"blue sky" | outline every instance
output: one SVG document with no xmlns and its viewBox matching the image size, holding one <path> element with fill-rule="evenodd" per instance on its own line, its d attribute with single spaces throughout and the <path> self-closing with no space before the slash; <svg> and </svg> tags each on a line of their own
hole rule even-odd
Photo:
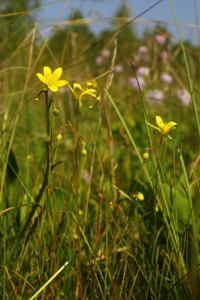
<svg viewBox="0 0 200 300">
<path fill-rule="evenodd" d="M 38 25 L 41 31 L 45 31 L 46 27 L 55 23 L 56 19 L 58 23 L 65 21 L 70 14 L 76 9 L 81 10 L 85 18 L 90 18 L 91 22 L 91 29 L 96 33 L 98 33 L 109 26 L 109 22 L 119 6 L 122 5 L 126 5 L 129 9 L 130 17 L 133 18 L 139 15 L 157 2 L 159 0 L 90 0 L 71 0 L 59 1 L 43 0 L 43 5 L 38 14 Z M 174 19 L 170 3 L 174 9 L 180 28 L 182 36 L 184 40 L 189 40 L 196 45 L 200 45 L 200 5 L 200 0 L 164 0 L 158 4 L 147 12 L 144 13 L 136 22 L 136 31 L 140 35 L 145 28 L 151 28 L 155 26 L 156 22 L 163 22 L 176 40 L 179 39 L 176 27 L 174 23 Z M 196 25 L 199 25 L 198 29 Z"/>
</svg>

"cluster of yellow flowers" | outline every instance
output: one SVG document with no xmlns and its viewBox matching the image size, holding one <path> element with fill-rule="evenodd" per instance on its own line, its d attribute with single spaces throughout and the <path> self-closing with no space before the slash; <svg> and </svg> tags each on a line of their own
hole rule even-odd
<svg viewBox="0 0 200 300">
<path fill-rule="evenodd" d="M 94 80 L 86 82 L 86 88 L 82 88 L 82 86 L 78 83 L 74 83 L 72 87 L 67 80 L 60 80 L 61 74 L 62 76 L 63 71 L 61 67 L 57 68 L 52 74 L 52 70 L 48 66 L 44 66 L 43 69 L 43 74 L 39 73 L 36 74 L 37 76 L 40 80 L 41 81 L 46 84 L 49 89 L 53 92 L 57 92 L 59 87 L 64 87 L 62 86 L 68 85 L 68 86 L 72 93 L 75 99 L 79 102 L 79 107 L 83 106 L 83 98 L 85 95 L 89 95 L 95 98 L 96 98 L 96 83 Z M 157 130 L 161 135 L 162 136 L 166 136 L 166 135 L 171 139 L 172 139 L 169 135 L 168 133 L 173 130 L 174 130 L 178 123 L 171 121 L 165 124 L 160 116 L 156 116 L 156 124 L 157 126 L 151 124 L 146 121 L 147 124 Z"/>
<path fill-rule="evenodd" d="M 42 73 L 38 73 L 36 74 L 37 76 L 40 80 L 41 81 L 46 84 L 49 89 L 53 92 L 57 92 L 59 87 L 64 87 L 62 86 L 68 85 L 75 99 L 79 102 L 79 106 L 83 106 L 82 99 L 83 101 L 83 96 L 88 95 L 89 95 L 96 98 L 96 85 L 95 81 L 91 81 L 87 82 L 87 86 L 86 88 L 82 88 L 82 86 L 78 83 L 74 83 L 72 88 L 70 85 L 67 80 L 60 80 L 61 74 L 62 76 L 63 71 L 61 67 L 57 68 L 53 73 L 49 66 L 44 66 L 43 69 L 43 75 Z"/>
<path fill-rule="evenodd" d="M 83 106 L 83 97 L 86 95 L 90 95 L 98 100 L 96 93 L 96 88 L 97 86 L 94 80 L 86 82 L 86 87 L 84 88 L 78 83 L 74 83 L 72 87 L 67 80 L 60 80 L 61 74 L 62 76 L 63 71 L 61 67 L 57 68 L 53 73 L 49 66 L 43 66 L 43 74 L 39 73 L 36 74 L 40 81 L 46 84 L 47 88 L 53 92 L 57 92 L 59 88 L 68 85 L 68 86 L 74 97 L 79 103 L 79 107 Z M 167 135 L 172 140 L 168 133 L 176 128 L 178 124 L 175 122 L 171 121 L 165 124 L 160 116 L 156 116 L 156 126 L 151 124 L 145 120 L 146 124 L 150 126 L 155 129 L 163 137 Z M 137 200 L 142 201 L 144 200 L 144 195 L 139 191 L 134 193 L 133 197 Z M 82 155 L 86 155 L 87 153 L 85 148 L 86 144 L 82 137 L 80 137 L 80 141 L 82 145 L 82 152 L 81 150 Z M 147 160 L 149 157 L 149 153 L 145 152 L 143 155 L 144 160 Z M 57 140 L 58 142 L 62 140 L 62 135 L 60 132 L 57 136 Z M 54 114 L 59 113 L 55 108 L 54 110 Z M 113 204 L 111 201 L 110 205 L 113 209 Z M 36 98 L 37 100 L 40 98 L 36 97 Z"/>
</svg>

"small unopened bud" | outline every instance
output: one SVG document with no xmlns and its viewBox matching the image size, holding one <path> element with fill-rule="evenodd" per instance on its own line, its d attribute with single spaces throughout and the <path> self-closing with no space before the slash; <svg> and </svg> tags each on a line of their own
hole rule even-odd
<svg viewBox="0 0 200 300">
<path fill-rule="evenodd" d="M 158 203 L 156 203 L 155 210 L 157 213 L 159 211 L 159 207 Z"/>
<path fill-rule="evenodd" d="M 84 147 L 81 152 L 82 155 L 85 156 L 87 155 L 87 151 Z"/>
<path fill-rule="evenodd" d="M 101 99 L 100 95 L 99 97 L 98 95 L 96 98 L 97 101 L 100 101 Z"/>
<path fill-rule="evenodd" d="M 58 134 L 56 137 L 56 138 L 58 142 L 62 140 L 62 134 Z"/>
<path fill-rule="evenodd" d="M 79 239 L 79 236 L 75 233 L 74 232 L 73 237 L 76 241 L 77 240 Z"/>
<path fill-rule="evenodd" d="M 35 102 L 38 102 L 39 101 L 39 97 L 37 95 L 34 99 Z"/>
<path fill-rule="evenodd" d="M 146 161 L 149 157 L 149 154 L 150 153 L 146 152 L 144 154 L 143 152 L 143 157 Z"/>
<path fill-rule="evenodd" d="M 144 195 L 140 192 L 135 192 L 133 195 L 133 196 L 136 200 L 143 201 L 144 199 Z"/>
<path fill-rule="evenodd" d="M 54 109 L 53 112 L 54 115 L 57 116 L 58 116 L 60 112 L 59 111 L 58 109 Z"/>
</svg>

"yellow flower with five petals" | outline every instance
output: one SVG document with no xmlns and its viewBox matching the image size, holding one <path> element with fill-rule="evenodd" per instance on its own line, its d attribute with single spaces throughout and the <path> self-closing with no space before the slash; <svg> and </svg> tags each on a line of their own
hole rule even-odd
<svg viewBox="0 0 200 300">
<path fill-rule="evenodd" d="M 176 128 L 175 126 L 179 125 L 175 122 L 171 121 L 167 123 L 164 123 L 161 117 L 160 116 L 156 116 L 156 125 L 158 126 L 155 126 L 151 124 L 146 121 L 147 124 L 155 129 L 163 136 L 167 135 L 170 138 L 168 139 L 172 139 L 169 135 L 168 133 Z"/>
<path fill-rule="evenodd" d="M 68 83 L 68 85 L 75 99 L 79 101 L 79 105 L 80 107 L 83 106 L 82 100 L 83 96 L 88 95 L 93 96 L 91 97 L 96 97 L 96 90 L 93 88 L 88 88 L 88 87 L 93 86 L 95 85 L 90 84 L 93 82 L 87 82 L 87 86 L 89 86 L 86 88 L 82 88 L 82 86 L 78 83 L 74 83 L 72 88 Z"/>
<path fill-rule="evenodd" d="M 57 68 L 52 74 L 52 70 L 48 66 L 44 66 L 43 69 L 43 73 L 45 74 L 38 73 L 36 74 L 37 76 L 40 80 L 41 81 L 46 84 L 49 89 L 53 92 L 57 92 L 59 87 L 62 87 L 69 83 L 68 82 L 67 80 L 59 80 L 63 72 L 62 68 L 61 67 Z"/>
</svg>

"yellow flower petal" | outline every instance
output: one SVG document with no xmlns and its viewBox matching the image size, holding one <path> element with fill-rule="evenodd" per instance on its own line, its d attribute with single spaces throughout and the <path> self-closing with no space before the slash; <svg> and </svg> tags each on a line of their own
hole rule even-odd
<svg viewBox="0 0 200 300">
<path fill-rule="evenodd" d="M 45 66 L 43 68 L 44 76 L 47 78 L 51 76 L 52 76 L 52 72 L 50 68 L 51 67 Z"/>
<path fill-rule="evenodd" d="M 58 91 L 58 87 L 55 85 L 48 85 L 48 87 L 51 91 L 56 92 Z"/>
<path fill-rule="evenodd" d="M 156 116 L 156 124 L 157 124 L 159 128 L 164 128 L 162 127 L 166 124 L 164 124 L 162 118 L 160 116 Z"/>
<path fill-rule="evenodd" d="M 56 84 L 58 86 L 56 87 L 61 87 L 69 83 L 68 82 L 67 80 L 58 80 Z"/>
<path fill-rule="evenodd" d="M 167 123 L 164 128 L 165 132 L 168 132 L 174 129 L 176 128 L 174 127 L 178 124 L 172 121 L 168 123 Z"/>
<path fill-rule="evenodd" d="M 47 84 L 47 80 L 45 76 L 43 74 L 39 73 L 36 74 L 37 76 L 40 80 L 41 81 L 46 84 Z"/>
<path fill-rule="evenodd" d="M 61 67 L 58 68 L 54 71 L 52 75 L 56 81 L 61 77 L 63 71 Z"/>
<path fill-rule="evenodd" d="M 78 83 L 74 83 L 73 86 L 74 91 L 76 89 L 77 89 L 81 91 L 82 91 L 82 88 L 80 84 Z"/>
<path fill-rule="evenodd" d="M 86 94 L 89 95 L 94 96 L 92 97 L 96 97 L 96 94 L 93 94 L 97 91 L 93 89 L 88 89 L 84 90 L 81 94 L 81 97 Z"/>
</svg>

